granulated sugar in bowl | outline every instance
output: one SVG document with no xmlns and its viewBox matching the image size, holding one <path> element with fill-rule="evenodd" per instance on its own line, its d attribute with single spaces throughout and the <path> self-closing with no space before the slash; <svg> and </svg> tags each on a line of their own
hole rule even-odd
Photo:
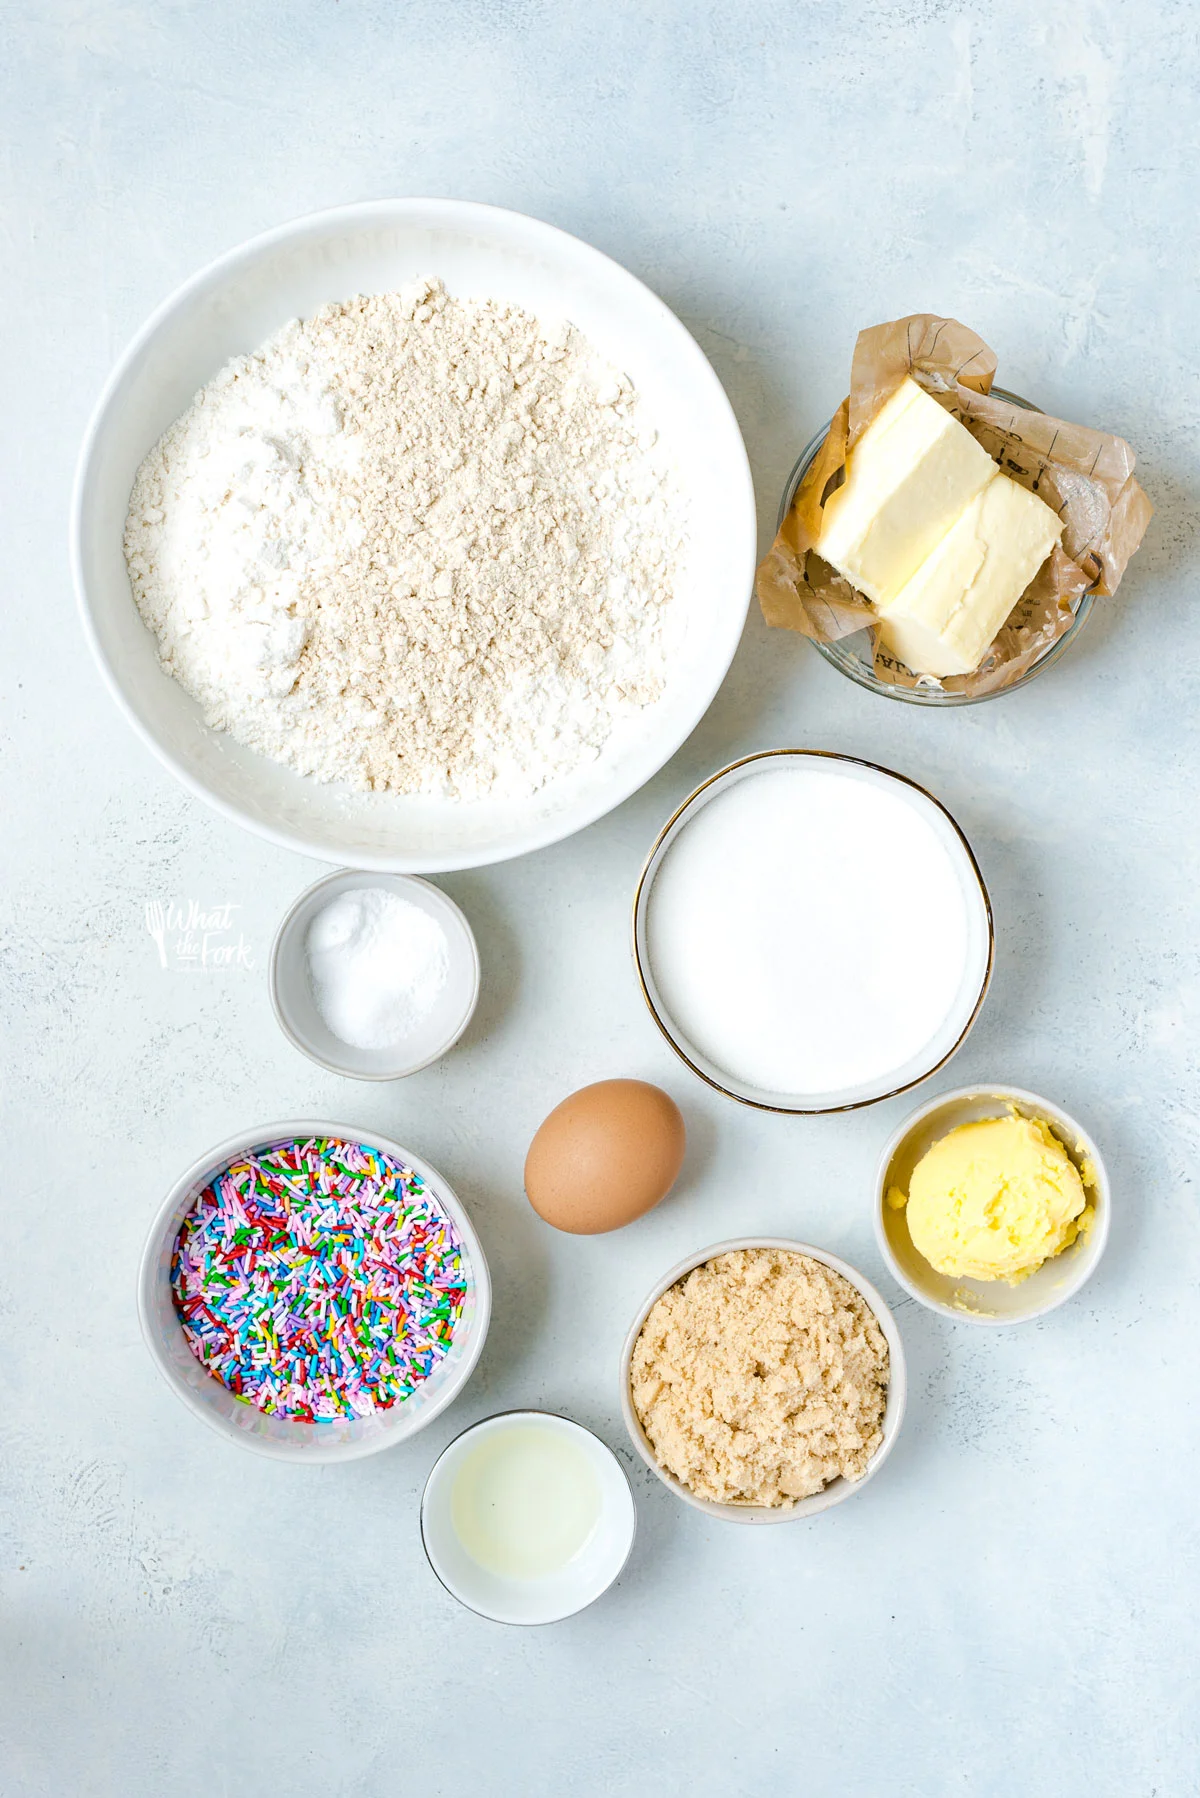
<svg viewBox="0 0 1200 1798">
<path fill-rule="evenodd" d="M 872 764 L 821 751 L 781 750 L 747 758 L 716 775 L 687 800 L 661 833 L 644 870 L 635 899 L 634 951 L 645 998 L 663 1033 L 694 1072 L 730 1096 L 765 1109 L 809 1113 L 854 1108 L 907 1089 L 943 1065 L 963 1041 L 982 1005 L 992 966 L 992 920 L 987 892 L 967 841 L 947 810 L 914 782 Z"/>
</svg>

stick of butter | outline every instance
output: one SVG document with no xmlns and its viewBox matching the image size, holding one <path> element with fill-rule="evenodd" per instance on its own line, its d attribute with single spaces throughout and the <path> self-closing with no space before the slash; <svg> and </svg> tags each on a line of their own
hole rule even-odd
<svg viewBox="0 0 1200 1798">
<path fill-rule="evenodd" d="M 944 676 L 970 673 L 977 667 L 1010 612 L 1062 534 L 1062 521 L 1039 497 L 999 473 L 977 495 L 900 591 L 880 609 L 882 644 L 914 673 Z"/>
<path fill-rule="evenodd" d="M 978 493 L 998 474 L 996 464 L 958 420 L 928 395 L 907 376 L 847 456 L 844 484 L 825 503 L 816 550 L 870 600 L 881 606 L 893 599 Z"/>
</svg>

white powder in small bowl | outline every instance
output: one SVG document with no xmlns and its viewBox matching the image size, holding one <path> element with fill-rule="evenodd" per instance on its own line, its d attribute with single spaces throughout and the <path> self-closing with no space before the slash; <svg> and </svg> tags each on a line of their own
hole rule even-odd
<svg viewBox="0 0 1200 1798">
<path fill-rule="evenodd" d="M 387 1049 L 402 1043 L 431 1014 L 449 975 L 449 945 L 441 923 L 417 905 L 383 888 L 362 888 L 341 893 L 318 912 L 307 929 L 306 946 L 310 981 L 317 1010 L 330 1031 L 343 1042 L 359 1049 Z"/>
</svg>

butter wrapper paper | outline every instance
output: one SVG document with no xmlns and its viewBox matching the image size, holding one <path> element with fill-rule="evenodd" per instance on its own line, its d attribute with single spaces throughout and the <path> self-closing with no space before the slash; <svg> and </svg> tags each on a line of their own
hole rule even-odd
<svg viewBox="0 0 1200 1798">
<path fill-rule="evenodd" d="M 756 590 L 767 625 L 796 630 L 818 642 L 830 642 L 876 624 L 876 613 L 863 596 L 815 552 L 825 499 L 840 485 L 847 454 L 907 374 L 958 418 L 1011 479 L 1038 494 L 1063 520 L 1063 538 L 1021 597 L 977 671 L 937 681 L 921 680 L 881 648 L 874 630 L 876 677 L 898 686 L 930 685 L 978 696 L 1016 682 L 1071 626 L 1075 607 L 1085 592 L 1104 597 L 1114 593 L 1153 513 L 1148 498 L 1134 476 L 1135 457 L 1129 445 L 1120 438 L 1019 407 L 991 393 L 997 358 L 979 336 L 956 320 L 921 314 L 860 332 L 851 369 L 851 387 L 799 487 L 770 552 L 757 570 Z"/>
</svg>

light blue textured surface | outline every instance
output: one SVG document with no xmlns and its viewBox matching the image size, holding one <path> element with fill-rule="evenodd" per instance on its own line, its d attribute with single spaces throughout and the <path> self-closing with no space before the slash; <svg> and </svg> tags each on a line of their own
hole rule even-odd
<svg viewBox="0 0 1200 1798">
<path fill-rule="evenodd" d="M 0 444 L 5 848 L 0 943 L 6 1145 L 0 1237 L 0 1787 L 6 1798 L 418 1794 L 822 1798 L 1184 1798 L 1196 1790 L 1198 1292 L 1195 636 L 1197 36 L 1188 0 L 902 0 L 899 4 L 317 0 L 278 4 L 9 0 L 0 91 L 5 428 Z M 919 308 L 960 315 L 994 344 L 1005 385 L 1130 438 L 1158 513 L 1128 580 L 1066 661 L 1018 696 L 946 715 L 886 704 L 843 681 L 803 643 L 751 621 L 733 674 L 696 736 L 648 789 L 580 838 L 510 866 L 445 880 L 477 926 L 486 978 L 479 1016 L 451 1059 L 392 1090 L 327 1077 L 289 1050 L 270 1017 L 262 968 L 274 921 L 317 868 L 247 837 L 187 799 L 132 738 L 90 665 L 70 597 L 64 528 L 71 467 L 87 413 L 112 359 L 154 303 L 208 257 L 295 213 L 392 192 L 473 196 L 534 213 L 589 239 L 642 275 L 692 327 L 732 394 L 753 459 L 765 541 L 793 454 L 841 397 L 856 329 Z M 1040 1326 L 992 1335 L 899 1306 L 912 1367 L 911 1413 L 893 1461 L 861 1497 L 814 1522 L 760 1532 L 707 1525 L 631 1464 L 613 1392 L 619 1342 L 644 1288 L 678 1255 L 734 1231 L 794 1232 L 846 1255 L 894 1296 L 872 1242 L 868 1201 L 877 1149 L 910 1101 L 839 1119 L 796 1121 L 747 1114 L 688 1080 L 645 1015 L 627 964 L 627 907 L 639 863 L 661 820 L 697 779 L 740 752 L 789 742 L 856 751 L 929 783 L 964 823 L 990 880 L 999 926 L 998 974 L 980 1026 L 940 1085 L 990 1076 L 1054 1095 L 1090 1125 L 1109 1155 L 1116 1214 L 1107 1262 L 1082 1297 Z M 136 1333 L 133 1274 L 161 1191 L 189 1159 L 242 1124 L 307 1112 L 385 1129 L 444 1169 L 471 1208 L 494 1264 L 496 1316 L 482 1370 L 457 1407 L 415 1443 L 364 1464 L 307 1472 L 253 1460 L 202 1431 L 158 1381 Z M 426 1570 L 415 1525 L 422 1479 L 449 1435 L 487 1411 L 522 1402 L 557 1406 L 598 1428 L 632 1466 L 642 1527 L 621 1585 L 591 1612 L 547 1632 L 504 1631 L 459 1611 Z M 612 1239 L 552 1238 L 520 1196 L 523 1147 L 549 1105 L 578 1083 L 616 1073 L 660 1079 L 685 1106 L 692 1144 L 683 1184 L 657 1214 Z M 163 973 L 142 918 L 148 898 L 235 903 L 257 970 Z"/>
</svg>

